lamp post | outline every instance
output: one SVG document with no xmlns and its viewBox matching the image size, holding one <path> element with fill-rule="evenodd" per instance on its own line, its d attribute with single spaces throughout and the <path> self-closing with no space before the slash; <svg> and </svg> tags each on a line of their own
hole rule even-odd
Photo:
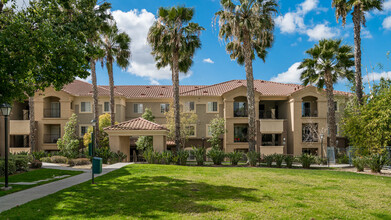
<svg viewBox="0 0 391 220">
<path fill-rule="evenodd" d="M 91 168 L 92 178 L 92 184 L 94 184 L 94 172 L 93 168 L 94 168 L 93 164 L 94 160 L 94 155 L 95 139 L 95 135 L 96 123 L 97 123 L 95 119 L 91 121 L 91 123 L 93 127 L 93 131 L 91 135 L 91 141 L 92 145 L 91 150 L 92 164 Z"/>
<path fill-rule="evenodd" d="M 322 134 L 324 133 L 320 134 L 321 142 L 321 157 L 323 160 L 324 156 L 323 143 L 324 134 Z"/>
<path fill-rule="evenodd" d="M 5 186 L 1 189 L 5 190 L 8 190 L 12 188 L 8 186 L 8 157 L 9 153 L 8 142 L 8 116 L 10 115 L 12 108 L 12 106 L 6 103 L 5 103 L 1 105 L 0 109 L 4 117 L 5 129 L 5 138 L 4 136 L 5 144 Z"/>
<path fill-rule="evenodd" d="M 202 137 L 202 146 L 204 149 L 205 145 L 205 137 Z"/>
</svg>

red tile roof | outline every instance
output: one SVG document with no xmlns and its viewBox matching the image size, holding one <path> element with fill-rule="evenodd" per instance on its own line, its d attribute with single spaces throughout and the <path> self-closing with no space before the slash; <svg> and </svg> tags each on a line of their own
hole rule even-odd
<svg viewBox="0 0 391 220">
<path fill-rule="evenodd" d="M 92 84 L 83 81 L 77 80 L 76 80 L 71 83 L 65 86 L 64 85 L 63 91 L 75 96 L 92 96 L 93 94 L 93 89 Z M 98 95 L 101 96 L 108 96 L 110 95 L 110 91 L 109 89 L 102 86 L 98 86 Z M 114 91 L 116 97 L 117 96 L 122 96 L 124 95 L 117 91 Z"/>
<path fill-rule="evenodd" d="M 104 128 L 104 130 L 168 130 L 168 129 L 158 124 L 139 117 L 139 118 L 134 119 L 124 122 L 117 124 L 113 126 Z"/>
</svg>

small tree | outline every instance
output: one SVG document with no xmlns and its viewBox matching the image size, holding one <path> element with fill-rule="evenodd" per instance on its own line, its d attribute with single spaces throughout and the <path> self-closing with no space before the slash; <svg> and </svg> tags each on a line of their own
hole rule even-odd
<svg viewBox="0 0 391 220">
<path fill-rule="evenodd" d="M 225 122 L 224 118 L 221 118 L 217 116 L 217 117 L 211 120 L 210 123 L 210 131 L 212 135 L 212 136 L 209 140 L 208 138 L 208 142 L 210 142 L 212 147 L 215 148 L 221 149 L 221 135 L 222 135 L 226 132 L 225 127 Z"/>
<path fill-rule="evenodd" d="M 138 150 L 142 150 L 142 151 L 150 149 L 154 148 L 153 147 L 153 137 L 151 136 L 140 136 L 137 141 L 136 143 L 137 147 Z M 142 118 L 152 122 L 154 122 L 155 117 L 153 115 L 151 109 L 147 108 L 146 107 L 144 114 L 143 112 Z"/>
<path fill-rule="evenodd" d="M 107 113 L 99 116 L 99 143 L 100 143 L 99 147 L 109 147 L 109 139 L 108 135 L 103 129 L 107 127 L 111 126 L 111 117 L 109 113 Z M 93 128 L 94 127 L 90 126 L 87 131 L 83 137 L 83 140 L 84 146 L 88 147 L 88 144 L 91 143 L 91 133 L 93 132 Z"/>
<path fill-rule="evenodd" d="M 192 125 L 197 123 L 198 115 L 193 112 L 186 112 L 180 111 L 180 131 L 181 147 L 185 147 L 186 142 L 195 130 L 191 127 Z M 167 121 L 167 127 L 169 130 L 168 139 L 174 141 L 176 133 L 175 132 L 175 127 L 176 129 L 175 123 L 174 110 L 173 105 L 170 105 L 170 107 L 169 111 L 165 113 L 165 114 Z"/>
<path fill-rule="evenodd" d="M 75 158 L 78 156 L 79 150 L 79 141 L 78 136 L 76 131 L 77 127 L 77 115 L 73 113 L 69 120 L 66 124 L 64 128 L 65 132 L 64 136 L 57 141 L 57 145 L 63 155 L 69 158 Z"/>
</svg>

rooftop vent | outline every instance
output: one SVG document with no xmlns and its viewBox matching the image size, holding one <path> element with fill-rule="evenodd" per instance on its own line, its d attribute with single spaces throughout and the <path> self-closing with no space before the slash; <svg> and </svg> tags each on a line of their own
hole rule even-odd
<svg viewBox="0 0 391 220">
<path fill-rule="evenodd" d="M 146 86 L 146 88 L 150 88 L 150 86 Z"/>
<path fill-rule="evenodd" d="M 160 87 L 163 88 L 167 88 L 164 86 Z"/>
<path fill-rule="evenodd" d="M 207 93 L 209 92 L 205 90 L 204 92 L 203 90 L 203 93 Z"/>
<path fill-rule="evenodd" d="M 163 93 L 158 94 L 161 96 L 163 96 Z"/>
<path fill-rule="evenodd" d="M 145 94 L 143 93 L 141 93 L 141 96 L 145 96 Z"/>
</svg>

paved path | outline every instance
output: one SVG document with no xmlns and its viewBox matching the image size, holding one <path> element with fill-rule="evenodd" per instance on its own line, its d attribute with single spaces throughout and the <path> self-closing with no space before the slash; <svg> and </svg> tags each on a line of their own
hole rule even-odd
<svg viewBox="0 0 391 220">
<path fill-rule="evenodd" d="M 55 193 L 59 191 L 70 187 L 87 181 L 91 179 L 91 170 L 86 170 L 84 173 L 71 177 L 46 184 L 28 189 L 13 193 L 0 197 L 0 213 L 15 207 L 26 203 L 46 196 Z M 118 163 L 104 167 L 101 174 L 94 176 L 97 177 L 103 175 L 127 165 L 132 163 Z M 65 166 L 59 169 L 67 168 Z M 81 170 L 77 169 L 71 168 L 73 170 Z M 51 169 L 55 169 L 53 166 Z M 43 166 L 47 169 L 48 167 Z"/>
</svg>

